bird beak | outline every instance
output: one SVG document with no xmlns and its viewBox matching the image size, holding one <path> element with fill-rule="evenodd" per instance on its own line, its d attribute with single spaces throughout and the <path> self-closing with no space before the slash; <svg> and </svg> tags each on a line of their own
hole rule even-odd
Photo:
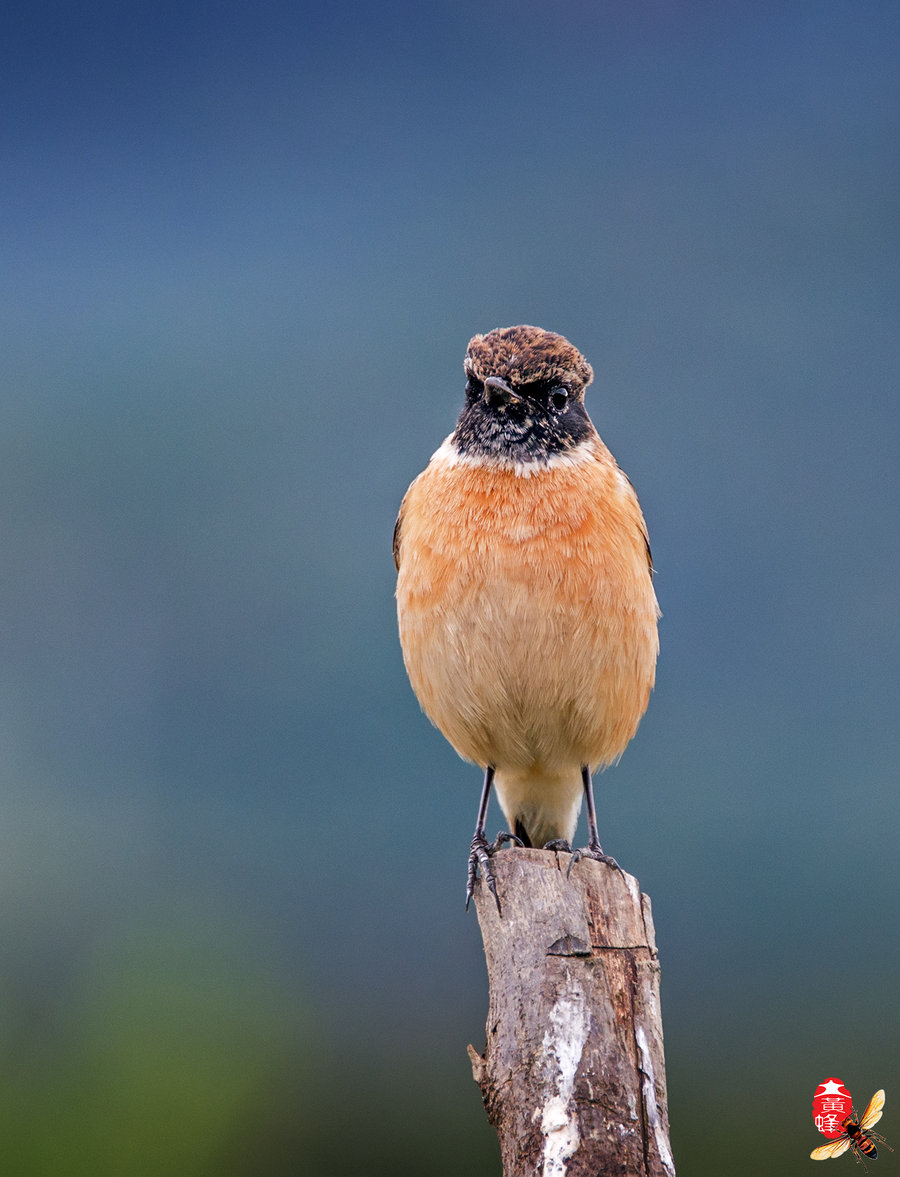
<svg viewBox="0 0 900 1177">
<path fill-rule="evenodd" d="M 485 398 L 491 406 L 498 407 L 515 402 L 522 403 L 522 398 L 516 394 L 506 381 L 499 377 L 491 376 L 484 380 Z"/>
</svg>

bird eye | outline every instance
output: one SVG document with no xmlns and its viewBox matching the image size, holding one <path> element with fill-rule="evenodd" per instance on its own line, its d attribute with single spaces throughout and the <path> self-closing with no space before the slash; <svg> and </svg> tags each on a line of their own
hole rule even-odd
<svg viewBox="0 0 900 1177">
<path fill-rule="evenodd" d="M 466 382 L 465 391 L 468 398 L 475 399 L 479 398 L 483 395 L 484 389 L 484 384 L 472 375 L 469 375 Z"/>
<path fill-rule="evenodd" d="M 554 407 L 558 410 L 562 410 L 567 404 L 569 396 L 569 392 L 567 388 L 563 387 L 557 387 L 551 394 L 551 401 Z"/>
</svg>

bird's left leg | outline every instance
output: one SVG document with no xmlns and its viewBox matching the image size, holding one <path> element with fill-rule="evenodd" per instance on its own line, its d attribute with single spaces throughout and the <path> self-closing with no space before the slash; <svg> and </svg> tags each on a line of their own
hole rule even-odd
<svg viewBox="0 0 900 1177">
<path fill-rule="evenodd" d="M 487 841 L 485 830 L 487 812 L 495 770 L 490 764 L 486 769 L 475 830 L 472 840 L 468 862 L 466 900 L 466 911 L 473 894 L 477 870 L 479 866 L 484 880 L 494 897 L 499 913 L 501 908 L 496 888 L 496 883 L 489 859 L 507 841 L 516 843 L 521 846 L 522 842 L 516 835 L 506 832 L 499 833 L 493 844 Z"/>
<path fill-rule="evenodd" d="M 568 867 L 567 875 L 573 866 L 583 858 L 591 858 L 621 870 L 615 859 L 603 852 L 598 835 L 591 771 L 589 766 L 585 765 L 581 770 L 583 787 L 586 803 L 589 833 L 589 839 L 588 846 L 574 851 Z"/>
</svg>

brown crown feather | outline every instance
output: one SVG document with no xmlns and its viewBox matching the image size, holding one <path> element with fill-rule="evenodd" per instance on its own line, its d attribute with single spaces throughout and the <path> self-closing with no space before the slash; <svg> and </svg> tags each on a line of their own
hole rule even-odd
<svg viewBox="0 0 900 1177">
<path fill-rule="evenodd" d="M 465 361 L 465 371 L 482 381 L 491 376 L 499 376 L 514 386 L 540 381 L 552 381 L 568 386 L 572 392 L 580 396 L 593 378 L 593 370 L 578 350 L 561 335 L 528 325 L 520 325 L 506 328 L 497 328 L 483 335 L 475 335 L 469 343 Z"/>
</svg>

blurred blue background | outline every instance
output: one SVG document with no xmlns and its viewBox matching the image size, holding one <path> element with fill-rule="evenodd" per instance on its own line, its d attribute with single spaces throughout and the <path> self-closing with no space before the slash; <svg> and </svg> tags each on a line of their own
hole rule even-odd
<svg viewBox="0 0 900 1177">
<path fill-rule="evenodd" d="M 500 1164 L 464 1049 L 485 1042 L 486 980 L 476 919 L 463 913 L 465 862 L 481 781 L 420 714 L 406 681 L 395 633 L 390 536 L 402 492 L 451 428 L 462 399 L 462 356 L 472 333 L 526 321 L 567 334 L 596 368 L 587 404 L 600 431 L 638 488 L 651 531 L 663 617 L 659 683 L 637 740 L 597 788 L 602 841 L 653 898 L 660 952 L 673 1148 L 683 1174 L 801 1172 L 816 1141 L 810 1106 L 816 1083 L 838 1074 L 860 1103 L 886 1087 L 885 1136 L 899 1141 L 898 1116 L 897 585 L 899 7 L 893 2 L 626 4 L 583 0 L 317 6 L 279 1 L 37 3 L 2 16 L 0 607 L 0 1151 L 10 1174 L 74 1175 L 498 1174 Z"/>
</svg>

